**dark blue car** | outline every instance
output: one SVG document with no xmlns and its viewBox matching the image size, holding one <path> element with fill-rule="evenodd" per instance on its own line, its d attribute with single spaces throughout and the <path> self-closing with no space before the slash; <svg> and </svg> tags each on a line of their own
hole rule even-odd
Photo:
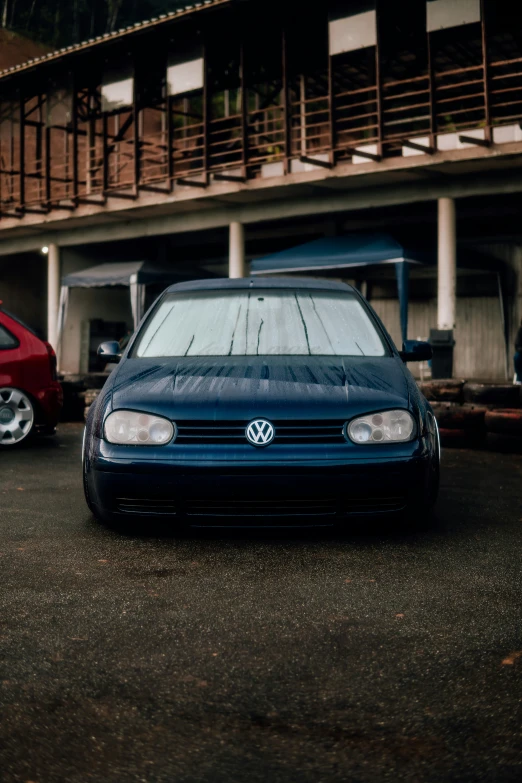
<svg viewBox="0 0 522 783">
<path fill-rule="evenodd" d="M 440 452 L 437 425 L 429 405 L 420 392 L 404 361 L 429 358 L 431 351 L 427 344 L 409 341 L 399 353 L 376 314 L 356 290 L 344 284 L 315 279 L 253 279 L 200 281 L 173 285 L 152 306 L 90 412 L 86 427 L 84 453 L 84 483 L 87 502 L 94 515 L 107 523 L 125 525 L 140 518 L 161 519 L 171 526 L 244 526 L 349 524 L 350 519 L 374 514 L 392 519 L 412 509 L 418 519 L 435 501 L 438 492 Z M 109 361 L 119 360 L 117 343 L 105 343 L 99 351 Z"/>
</svg>

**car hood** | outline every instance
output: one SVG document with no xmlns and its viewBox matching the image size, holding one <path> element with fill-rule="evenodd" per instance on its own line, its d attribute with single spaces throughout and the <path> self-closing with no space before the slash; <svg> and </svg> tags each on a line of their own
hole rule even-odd
<svg viewBox="0 0 522 783">
<path fill-rule="evenodd" d="M 367 357 L 208 357 L 161 359 L 125 359 L 112 377 L 112 409 L 126 408 L 164 415 L 172 419 L 200 420 L 248 420 L 260 416 L 275 420 L 283 418 L 307 419 L 313 417 L 321 419 L 347 418 L 360 413 L 393 407 L 409 407 L 409 398 L 407 376 L 402 362 L 397 357 L 365 358 Z"/>
</svg>

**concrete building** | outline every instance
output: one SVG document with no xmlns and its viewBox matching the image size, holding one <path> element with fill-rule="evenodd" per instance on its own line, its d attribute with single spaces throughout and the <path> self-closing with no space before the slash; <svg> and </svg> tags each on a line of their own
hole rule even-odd
<svg viewBox="0 0 522 783">
<path fill-rule="evenodd" d="M 305 8 L 296 0 L 208 0 L 185 9 L 12 67 L 0 73 L 0 298 L 57 345 L 60 287 L 63 277 L 103 262 L 148 260 L 170 268 L 175 279 L 204 274 L 245 275 L 250 260 L 319 237 L 358 231 L 386 230 L 402 242 L 435 252 L 437 266 L 416 269 L 411 276 L 409 337 L 427 337 L 431 328 L 456 331 L 455 375 L 479 378 L 509 378 L 513 333 L 522 313 L 522 195 L 522 10 L 509 0 L 330 0 Z M 72 289 L 59 353 L 62 372 L 88 370 L 93 342 L 133 323 L 129 291 L 120 288 Z M 364 290 L 396 340 L 400 342 L 399 313 L 394 277 L 381 271 L 349 274 Z M 459 269 L 459 254 L 479 253 L 493 262 Z"/>
</svg>

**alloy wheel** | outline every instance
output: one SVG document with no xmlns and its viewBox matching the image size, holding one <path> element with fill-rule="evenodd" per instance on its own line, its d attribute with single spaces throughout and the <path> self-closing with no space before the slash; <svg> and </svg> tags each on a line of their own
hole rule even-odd
<svg viewBox="0 0 522 783">
<path fill-rule="evenodd" d="M 0 446 L 5 446 L 16 445 L 25 439 L 32 430 L 34 422 L 34 411 L 33 406 L 28 396 L 23 392 L 14 388 L 0 388 Z"/>
</svg>

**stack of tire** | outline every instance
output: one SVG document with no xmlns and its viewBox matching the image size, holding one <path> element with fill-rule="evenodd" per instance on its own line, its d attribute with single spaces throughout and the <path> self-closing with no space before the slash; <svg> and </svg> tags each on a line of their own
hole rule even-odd
<svg viewBox="0 0 522 783">
<path fill-rule="evenodd" d="M 446 446 L 465 447 L 480 447 L 486 445 L 504 448 L 509 445 L 516 450 L 522 449 L 522 414 L 521 387 L 510 384 L 485 384 L 452 379 L 448 380 L 429 381 L 419 384 L 422 392 L 430 401 L 439 425 L 442 444 Z"/>
<path fill-rule="evenodd" d="M 100 393 L 100 389 L 87 389 L 82 395 L 84 402 L 84 419 L 86 419 L 90 408 Z"/>
<path fill-rule="evenodd" d="M 61 418 L 62 421 L 82 421 L 85 417 L 89 409 L 107 380 L 108 373 L 91 373 L 87 375 L 70 375 L 60 378 L 64 394 L 64 407 Z"/>
<path fill-rule="evenodd" d="M 62 385 L 64 399 L 64 403 L 61 415 L 61 422 L 82 421 L 84 410 L 84 404 L 83 395 L 85 388 L 83 382 L 79 379 L 71 380 L 69 379 L 59 378 Z"/>
</svg>

